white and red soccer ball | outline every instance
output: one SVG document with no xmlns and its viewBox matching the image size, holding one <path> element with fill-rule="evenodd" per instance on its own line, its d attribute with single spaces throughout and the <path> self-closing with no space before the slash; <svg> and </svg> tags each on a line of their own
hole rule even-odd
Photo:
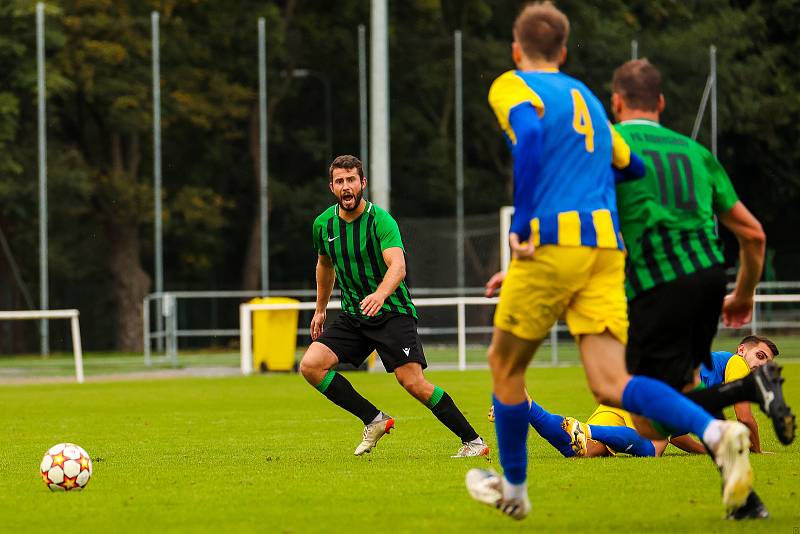
<svg viewBox="0 0 800 534">
<path fill-rule="evenodd" d="M 79 446 L 71 443 L 61 443 L 50 448 L 44 456 L 40 465 L 40 471 L 43 482 L 48 486 L 51 491 L 59 491 L 82 490 L 88 483 L 92 474 L 92 465 L 91 460 L 87 452 Z"/>
</svg>

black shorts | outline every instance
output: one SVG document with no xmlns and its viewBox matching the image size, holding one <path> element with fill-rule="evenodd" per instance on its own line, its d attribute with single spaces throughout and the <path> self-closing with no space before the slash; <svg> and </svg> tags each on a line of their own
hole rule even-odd
<svg viewBox="0 0 800 534">
<path fill-rule="evenodd" d="M 326 326 L 317 341 L 325 345 L 335 353 L 340 362 L 359 367 L 373 351 L 377 351 L 387 372 L 393 372 L 398 367 L 410 362 L 418 362 L 424 370 L 427 366 L 421 340 L 417 331 L 417 322 L 413 317 L 403 314 L 386 312 L 378 318 L 360 319 L 342 312 L 330 326 Z"/>
<path fill-rule="evenodd" d="M 726 276 L 722 266 L 714 266 L 660 285 L 637 296 L 629 302 L 629 339 L 626 351 L 627 368 L 630 373 L 647 376 L 661 380 L 679 390 L 693 382 L 696 368 L 702 363 L 710 363 L 711 344 L 716 334 L 723 300 L 726 293 Z"/>
</svg>

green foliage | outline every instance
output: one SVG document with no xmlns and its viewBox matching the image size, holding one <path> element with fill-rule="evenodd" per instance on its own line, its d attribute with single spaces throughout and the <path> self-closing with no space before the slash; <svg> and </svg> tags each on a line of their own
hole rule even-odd
<svg viewBox="0 0 800 534">
<path fill-rule="evenodd" d="M 51 286 L 94 289 L 98 280 L 108 280 L 109 246 L 118 228 L 136 228 L 136 255 L 148 273 L 152 272 L 152 126 L 150 10 L 160 9 L 166 270 L 169 289 L 238 288 L 242 283 L 242 272 L 257 212 L 257 108 L 256 19 L 263 15 L 267 29 L 271 272 L 273 287 L 312 286 L 314 254 L 307 242 L 310 220 L 333 200 L 326 188 L 327 161 L 325 87 L 329 83 L 332 97 L 333 153 L 359 153 L 356 26 L 369 23 L 369 2 L 346 0 L 335 2 L 285 0 L 224 2 L 104 0 L 61 0 L 47 3 L 48 164 L 51 189 Z M 630 57 L 630 40 L 638 39 L 640 56 L 648 56 L 665 73 L 666 125 L 690 133 L 708 72 L 708 46 L 717 45 L 719 92 L 719 155 L 744 201 L 766 225 L 779 279 L 800 276 L 800 249 L 793 229 L 799 227 L 800 153 L 796 139 L 800 116 L 799 1 L 743 2 L 735 0 L 678 1 L 564 0 L 557 3 L 572 20 L 566 72 L 583 80 L 607 103 L 612 70 Z M 510 156 L 485 98 L 495 76 L 513 67 L 510 56 L 511 24 L 521 4 L 518 0 L 417 0 L 390 2 L 390 31 L 392 210 L 398 216 L 452 216 L 455 211 L 453 30 L 463 31 L 465 130 L 465 205 L 467 214 L 492 213 L 511 200 Z M 29 284 L 38 279 L 37 246 L 36 81 L 34 3 L 24 0 L 0 2 L 0 220 Z M 72 307 L 75 293 L 65 289 L 52 303 Z M 87 338 L 107 346 L 108 327 Z M 699 140 L 709 145 L 708 109 Z M 299 68 L 313 75 L 299 79 L 290 74 Z"/>
</svg>

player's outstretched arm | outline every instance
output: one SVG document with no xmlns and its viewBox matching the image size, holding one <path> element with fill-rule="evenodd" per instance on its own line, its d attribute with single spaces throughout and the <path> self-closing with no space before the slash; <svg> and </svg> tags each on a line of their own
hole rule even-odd
<svg viewBox="0 0 800 534">
<path fill-rule="evenodd" d="M 669 439 L 669 443 L 688 453 L 697 454 L 705 454 L 706 452 L 705 447 L 699 442 L 689 435 L 682 435 L 680 436 L 672 437 Z"/>
<path fill-rule="evenodd" d="M 755 453 L 761 453 L 759 432 L 757 423 L 752 413 L 749 401 L 734 404 L 734 410 L 738 421 L 748 427 L 750 431 L 751 451 Z"/>
<path fill-rule="evenodd" d="M 315 312 L 310 325 L 310 333 L 312 340 L 316 340 L 321 334 L 323 330 L 326 317 L 326 311 L 333 288 L 335 277 L 335 271 L 330 257 L 325 255 L 319 255 L 316 267 L 316 285 L 317 291 Z"/>
<path fill-rule="evenodd" d="M 736 285 L 733 292 L 725 298 L 723 306 L 723 321 L 726 326 L 739 327 L 749 322 L 752 316 L 753 296 L 757 285 L 761 277 L 764 262 L 766 237 L 760 222 L 751 214 L 741 201 L 737 201 L 728 211 L 719 214 L 719 221 L 736 236 L 740 247 L 740 266 L 737 276 Z"/>
<path fill-rule="evenodd" d="M 380 284 L 374 293 L 366 296 L 360 303 L 362 312 L 366 315 L 371 317 L 376 315 L 381 309 L 385 301 L 397 288 L 404 279 L 406 275 L 406 266 L 404 252 L 402 248 L 398 247 L 392 247 L 385 249 L 382 253 L 383 259 L 387 266 L 387 270 Z"/>
</svg>

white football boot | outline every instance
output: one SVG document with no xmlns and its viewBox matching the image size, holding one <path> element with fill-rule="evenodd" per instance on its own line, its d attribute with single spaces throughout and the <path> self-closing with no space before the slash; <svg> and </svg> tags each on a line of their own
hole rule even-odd
<svg viewBox="0 0 800 534">
<path fill-rule="evenodd" d="M 744 425 L 738 422 L 728 421 L 722 421 L 724 426 L 721 438 L 713 450 L 715 461 L 720 469 L 723 480 L 723 493 L 722 497 L 723 503 L 729 512 L 743 506 L 753 486 L 753 472 L 749 460 L 749 450 L 750 446 L 749 429 Z"/>
<path fill-rule="evenodd" d="M 472 469 L 467 472 L 465 481 L 467 489 L 471 497 L 480 502 L 496 508 L 506 515 L 517 520 L 524 519 L 529 513 L 531 509 L 531 503 L 526 493 L 522 499 L 507 499 L 503 497 L 502 478 L 494 470 L 480 469 Z"/>
<path fill-rule="evenodd" d="M 484 456 L 488 456 L 490 452 L 490 449 L 480 437 L 478 442 L 463 442 L 462 446 L 451 458 L 477 457 Z"/>
<path fill-rule="evenodd" d="M 384 417 L 364 427 L 362 441 L 357 447 L 354 452 L 355 456 L 360 456 L 371 451 L 376 445 L 378 440 L 390 431 L 394 426 L 394 418 L 385 414 L 380 414 Z"/>
</svg>

